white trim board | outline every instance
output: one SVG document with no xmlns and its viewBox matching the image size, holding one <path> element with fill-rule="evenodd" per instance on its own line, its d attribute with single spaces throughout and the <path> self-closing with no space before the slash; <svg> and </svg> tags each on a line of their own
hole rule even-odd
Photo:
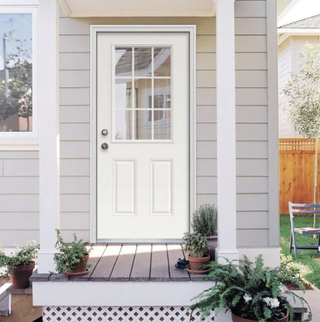
<svg viewBox="0 0 320 322">
<path fill-rule="evenodd" d="M 193 297 L 212 286 L 212 282 L 33 282 L 33 305 L 38 306 L 189 306 Z"/>
<path fill-rule="evenodd" d="M 154 33 L 158 32 L 165 33 L 173 33 L 182 32 L 189 33 L 190 63 L 189 67 L 190 73 L 190 83 L 189 100 L 190 104 L 189 113 L 190 131 L 189 148 L 190 184 L 189 203 L 190 219 L 196 207 L 196 75 L 195 71 L 196 65 L 196 26 L 192 25 L 167 25 L 163 26 L 157 25 L 112 25 L 108 26 L 102 25 L 92 25 L 90 31 L 90 82 L 91 86 L 90 121 L 91 126 L 90 141 L 90 242 L 94 243 L 97 242 L 97 182 L 96 178 L 97 174 L 97 153 L 96 149 L 97 143 L 96 138 L 97 134 L 96 121 L 96 108 L 97 104 L 96 99 L 97 86 L 96 79 L 96 73 L 97 63 L 96 59 L 97 49 L 97 34 L 103 32 L 121 33 L 134 32 Z"/>
</svg>

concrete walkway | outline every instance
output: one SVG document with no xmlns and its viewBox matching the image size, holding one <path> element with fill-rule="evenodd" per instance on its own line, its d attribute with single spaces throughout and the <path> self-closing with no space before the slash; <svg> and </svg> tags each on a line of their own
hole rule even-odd
<svg viewBox="0 0 320 322">
<path fill-rule="evenodd" d="M 305 299 L 309 304 L 311 308 L 313 315 L 313 322 L 320 322 L 320 290 L 309 290 L 304 293 L 301 291 L 296 291 L 296 293 L 300 296 L 305 298 Z"/>
</svg>

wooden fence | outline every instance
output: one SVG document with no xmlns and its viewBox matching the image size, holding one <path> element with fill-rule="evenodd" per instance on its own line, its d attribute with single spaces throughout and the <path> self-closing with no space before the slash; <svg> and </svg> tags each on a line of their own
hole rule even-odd
<svg viewBox="0 0 320 322">
<path fill-rule="evenodd" d="M 314 179 L 315 146 L 315 140 L 311 140 L 303 138 L 295 139 L 279 139 L 279 162 L 280 184 L 280 214 L 289 214 L 288 206 L 288 202 L 291 201 L 295 203 L 313 203 Z M 319 198 L 320 186 L 320 165 L 319 144 L 318 146 L 317 152 L 318 154 L 318 187 L 317 191 L 318 195 L 318 203 L 320 202 Z"/>
</svg>

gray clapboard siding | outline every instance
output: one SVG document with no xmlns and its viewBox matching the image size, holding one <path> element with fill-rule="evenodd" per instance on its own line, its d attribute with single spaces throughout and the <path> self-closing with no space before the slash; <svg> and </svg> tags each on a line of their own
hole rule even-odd
<svg viewBox="0 0 320 322">
<path fill-rule="evenodd" d="M 67 71 L 60 71 L 60 88 L 89 88 L 90 86 L 90 71 L 88 70 L 69 70 Z"/>
<path fill-rule="evenodd" d="M 264 18 L 236 18 L 235 21 L 235 26 L 236 34 L 239 35 L 266 35 L 267 31 L 267 25 L 266 18 L 262 17 Z"/>
<path fill-rule="evenodd" d="M 79 230 L 73 229 L 71 230 L 61 229 L 61 234 L 64 240 L 69 240 L 69 241 L 73 240 L 73 234 L 76 233 L 78 238 L 78 239 L 82 239 L 85 241 L 91 240 L 90 239 L 90 234 L 88 230 Z"/>
<path fill-rule="evenodd" d="M 3 168 L 4 164 L 3 160 L 0 160 L 0 176 L 3 176 L 4 174 L 4 169 Z"/>
<path fill-rule="evenodd" d="M 0 180 L 0 194 L 6 194 L 4 195 L 13 194 L 11 195 L 20 194 L 38 194 L 39 192 L 39 178 L 37 177 L 1 177 Z"/>
<path fill-rule="evenodd" d="M 216 141 L 197 141 L 197 157 L 200 158 L 216 158 L 217 156 L 216 148 L 217 150 L 217 145 Z"/>
<path fill-rule="evenodd" d="M 259 1 L 236 1 L 235 4 L 235 16 L 238 17 L 260 17 L 265 18 L 266 16 L 266 6 L 265 1 L 261 1 L 257 0 Z"/>
<path fill-rule="evenodd" d="M 39 228 L 39 213 L 35 212 L 27 212 L 21 213 L 19 212 L 15 213 L 1 212 L 0 214 L 1 230 L 10 230 L 14 228 L 14 230 L 38 230 Z"/>
<path fill-rule="evenodd" d="M 216 68 L 216 54 L 214 53 L 197 53 L 196 58 L 196 69 L 199 70 L 215 70 Z"/>
<path fill-rule="evenodd" d="M 243 193 L 245 194 L 237 194 L 237 210 L 240 211 L 268 211 L 268 194 L 247 194 Z"/>
<path fill-rule="evenodd" d="M 197 191 L 197 193 L 202 194 L 200 193 L 211 194 L 216 194 L 217 192 L 217 178 L 215 177 L 197 177 L 196 185 Z"/>
<path fill-rule="evenodd" d="M 268 246 L 269 242 L 269 238 L 268 229 L 254 229 L 250 230 L 248 229 L 244 229 L 242 230 L 238 230 L 237 233 L 237 243 L 238 247 L 261 247 Z"/>
<path fill-rule="evenodd" d="M 242 229 L 268 229 L 268 213 L 266 212 L 237 212 L 237 227 L 239 230 Z"/>
<path fill-rule="evenodd" d="M 4 159 L 2 160 L 9 159 L 38 159 L 39 155 L 40 154 L 36 151 L 0 151 L 0 159 Z"/>
<path fill-rule="evenodd" d="M 267 123 L 268 121 L 268 106 L 237 106 L 236 109 L 236 121 L 239 123 Z"/>
<path fill-rule="evenodd" d="M 197 123 L 216 123 L 216 106 L 197 106 L 197 111 L 196 109 L 197 117 Z"/>
<path fill-rule="evenodd" d="M 212 124 L 203 124 L 199 123 L 201 124 L 197 124 L 197 133 L 196 131 L 197 139 L 200 141 L 209 141 L 216 140 L 216 125 L 211 123 Z"/>
<path fill-rule="evenodd" d="M 0 162 L 0 165 L 2 161 L 3 167 L 3 176 L 16 177 L 35 177 L 39 176 L 39 163 L 38 159 L 5 159 Z"/>
<path fill-rule="evenodd" d="M 27 230 L 23 229 L 25 230 L 0 230 L 1 242 L 2 240 L 1 246 L 4 247 L 12 247 L 16 245 L 21 245 L 21 246 L 25 245 L 27 241 L 32 240 L 40 241 L 39 240 L 39 230 Z"/>
<path fill-rule="evenodd" d="M 255 88 L 237 88 L 236 91 L 236 99 L 237 105 L 248 105 L 246 106 L 253 105 L 267 105 L 268 103 L 268 99 L 267 95 L 268 95 L 267 89 Z"/>
<path fill-rule="evenodd" d="M 237 187 L 237 193 L 241 194 L 242 193 L 250 194 L 251 193 L 268 193 L 268 177 L 237 177 L 236 181 Z"/>
<path fill-rule="evenodd" d="M 259 176 L 263 176 L 267 177 L 268 175 L 268 160 L 266 159 L 237 159 L 236 165 L 237 173 L 238 176 L 249 177 Z"/>
<path fill-rule="evenodd" d="M 84 53 L 90 53 L 90 36 L 88 35 L 76 35 L 68 36 L 60 35 L 60 40 L 59 47 L 60 53 L 79 53 L 77 52 Z"/>
<path fill-rule="evenodd" d="M 268 138 L 268 128 L 267 124 L 237 124 L 236 127 L 236 136 L 238 141 L 260 141 L 267 140 Z"/>
<path fill-rule="evenodd" d="M 265 71 L 255 71 L 250 70 L 250 71 L 246 70 L 236 71 L 236 87 L 241 88 L 249 88 L 247 87 L 256 88 L 260 87 L 264 88 L 267 88 L 267 72 Z"/>
<path fill-rule="evenodd" d="M 196 104 L 199 105 L 216 105 L 216 89 L 212 88 L 197 88 L 196 93 L 197 98 L 196 99 Z"/>
<path fill-rule="evenodd" d="M 64 213 L 62 212 L 60 217 L 60 221 L 61 227 L 62 227 L 66 230 L 87 230 L 89 225 L 90 225 L 90 216 L 89 212 L 85 213 Z"/>
<path fill-rule="evenodd" d="M 268 143 L 266 142 L 256 142 L 252 141 L 248 142 L 242 141 L 244 142 L 238 141 L 236 144 L 236 155 L 237 159 L 267 159 L 268 157 L 268 148 L 267 150 Z"/>
<path fill-rule="evenodd" d="M 90 173 L 90 160 L 88 159 L 61 159 L 60 166 L 60 173 L 62 177 L 65 176 L 85 176 L 89 177 Z"/>
<path fill-rule="evenodd" d="M 28 212 L 38 212 L 39 210 L 39 196 L 35 194 L 30 195 L 22 194 L 12 194 L 6 195 L 0 194 L 0 199 L 1 211 L 2 213 L 7 212 L 19 212 L 23 213 Z M 2 238 L 1 234 L 0 233 L 0 238 Z"/>
<path fill-rule="evenodd" d="M 60 105 L 73 105 L 71 106 L 78 105 L 90 105 L 90 89 L 88 88 L 61 88 L 60 91 Z"/>
<path fill-rule="evenodd" d="M 65 124 L 60 124 L 60 137 L 61 141 L 83 141 L 90 140 L 90 125 L 81 123 L 82 124 L 72 123 L 63 123 Z"/>
<path fill-rule="evenodd" d="M 197 36 L 196 51 L 198 53 L 215 53 L 216 51 L 216 36 L 207 35 L 205 36 Z"/>
<path fill-rule="evenodd" d="M 249 36 L 236 36 L 235 39 L 235 49 L 237 53 L 263 53 L 267 52 L 267 41 L 266 36 L 262 36 L 253 35 Z"/>
<path fill-rule="evenodd" d="M 72 213 L 77 212 L 83 212 L 88 213 L 90 210 L 90 195 L 88 194 L 62 194 L 60 200 L 60 209 L 62 213 L 64 212 L 68 212 Z"/>
<path fill-rule="evenodd" d="M 60 124 L 67 123 L 89 123 L 90 121 L 90 107 L 85 105 L 83 106 L 61 106 L 60 109 Z"/>
<path fill-rule="evenodd" d="M 267 54 L 265 53 L 236 53 L 236 57 L 235 64 L 236 70 L 267 70 Z"/>
<path fill-rule="evenodd" d="M 61 159 L 89 159 L 90 157 L 90 142 L 88 141 L 61 141 L 60 144 L 60 155 Z"/>
<path fill-rule="evenodd" d="M 59 57 L 60 59 L 60 70 L 90 70 L 90 54 L 88 53 L 60 53 Z"/>
<path fill-rule="evenodd" d="M 217 160 L 215 159 L 197 159 L 197 176 L 217 176 Z"/>
<path fill-rule="evenodd" d="M 90 178 L 88 177 L 61 177 L 60 182 L 60 193 L 63 194 L 89 194 L 90 192 Z"/>
</svg>

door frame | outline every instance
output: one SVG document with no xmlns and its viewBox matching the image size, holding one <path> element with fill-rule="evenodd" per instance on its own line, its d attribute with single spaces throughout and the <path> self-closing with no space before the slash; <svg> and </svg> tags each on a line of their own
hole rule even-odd
<svg viewBox="0 0 320 322">
<path fill-rule="evenodd" d="M 196 25 L 91 25 L 90 28 L 90 128 L 91 126 L 90 135 L 90 242 L 94 243 L 97 242 L 97 146 L 97 121 L 96 117 L 97 113 L 97 83 L 96 79 L 97 75 L 97 37 L 98 33 L 131 33 L 139 32 L 150 33 L 189 33 L 189 53 L 190 57 L 189 68 L 190 75 L 189 94 L 189 123 L 190 127 L 189 136 L 189 223 L 189 228 L 191 217 L 196 208 L 196 68 Z"/>
</svg>

